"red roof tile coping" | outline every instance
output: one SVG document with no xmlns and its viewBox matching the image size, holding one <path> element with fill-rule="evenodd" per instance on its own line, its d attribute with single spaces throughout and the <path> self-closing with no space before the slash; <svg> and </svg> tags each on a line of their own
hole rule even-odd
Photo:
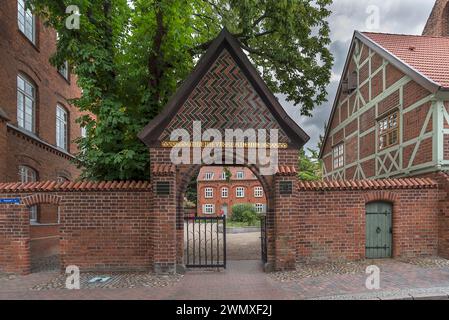
<svg viewBox="0 0 449 320">
<path fill-rule="evenodd" d="M 164 175 L 170 175 L 174 173 L 175 173 L 176 170 L 174 165 L 170 164 L 156 164 L 154 165 L 153 166 L 152 173 L 159 176 Z"/>
<path fill-rule="evenodd" d="M 285 176 L 291 176 L 296 175 L 297 172 L 295 167 L 293 166 L 279 165 L 277 170 L 276 175 Z"/>
<path fill-rule="evenodd" d="M 422 189 L 437 188 L 438 186 L 437 182 L 428 178 L 407 178 L 405 179 L 390 179 L 368 180 L 350 180 L 316 181 L 313 182 L 299 181 L 299 189 L 308 191 L 327 190 L 371 190 L 394 189 Z"/>
<path fill-rule="evenodd" d="M 11 182 L 13 183 L 0 183 L 0 193 L 21 192 L 36 192 L 73 191 L 126 191 L 130 190 L 135 191 L 141 190 L 145 191 L 151 189 L 151 184 L 147 181 L 100 181 L 96 182 L 92 181 L 70 182 L 42 181 L 37 182 L 23 183 Z"/>
</svg>

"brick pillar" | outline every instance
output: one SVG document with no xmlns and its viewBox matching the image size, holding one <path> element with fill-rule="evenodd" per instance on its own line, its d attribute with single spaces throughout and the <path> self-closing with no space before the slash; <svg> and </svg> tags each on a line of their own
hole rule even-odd
<svg viewBox="0 0 449 320">
<path fill-rule="evenodd" d="M 4 182 L 7 181 L 6 177 L 7 169 L 7 152 L 8 148 L 7 147 L 7 122 L 8 120 L 3 116 L 1 115 L 3 114 L 0 107 L 0 182 Z"/>
<path fill-rule="evenodd" d="M 274 203 L 274 215 L 275 233 L 274 237 L 275 241 L 275 271 L 288 270 L 295 269 L 296 259 L 296 240 L 297 232 L 299 231 L 296 217 L 298 213 L 298 198 L 296 194 L 298 186 L 298 181 L 296 175 L 276 175 L 275 180 Z"/>
<path fill-rule="evenodd" d="M 174 166 L 170 165 L 155 165 L 152 174 L 153 205 L 152 223 L 153 227 L 152 232 L 153 263 L 155 273 L 174 273 L 176 269 L 177 254 L 176 249 L 176 177 Z"/>
<path fill-rule="evenodd" d="M 29 224 L 29 212 L 27 207 L 22 204 L 0 204 L 0 271 L 9 272 L 25 275 L 30 274 L 30 257 Z M 3 198 L 16 198 L 21 197 L 14 195 L 0 195 Z"/>
</svg>

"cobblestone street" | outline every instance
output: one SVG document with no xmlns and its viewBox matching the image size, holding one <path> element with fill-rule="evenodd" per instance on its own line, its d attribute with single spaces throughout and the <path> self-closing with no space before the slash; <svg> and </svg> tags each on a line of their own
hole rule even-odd
<svg viewBox="0 0 449 320">
<path fill-rule="evenodd" d="M 68 290 L 64 288 L 65 277 L 55 272 L 40 272 L 25 276 L 14 276 L 0 275 L 0 299 L 206 299 L 374 299 L 396 299 L 428 297 L 446 298 L 449 293 L 449 265 L 447 260 L 437 259 L 417 259 L 406 261 L 388 260 L 365 261 L 346 264 L 329 264 L 297 265 L 297 271 L 267 274 L 263 272 L 261 262 L 253 260 L 230 261 L 226 270 L 218 271 L 214 270 L 206 271 L 201 270 L 189 271 L 184 275 L 166 276 L 157 276 L 148 274 L 122 273 L 102 274 L 86 273 L 81 276 L 81 290 Z M 366 278 L 365 267 L 374 263 L 381 269 L 381 289 L 373 291 L 366 289 L 365 284 Z M 109 276 L 110 280 L 104 283 L 92 284 L 87 281 L 97 276 Z"/>
</svg>

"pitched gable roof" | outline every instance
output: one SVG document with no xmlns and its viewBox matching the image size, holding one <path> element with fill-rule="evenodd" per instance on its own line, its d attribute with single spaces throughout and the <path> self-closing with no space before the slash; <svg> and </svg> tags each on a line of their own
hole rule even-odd
<svg viewBox="0 0 449 320">
<path fill-rule="evenodd" d="M 431 92 L 437 94 L 441 92 L 443 96 L 449 98 L 449 37 L 443 37 L 419 36 L 394 34 L 363 32 L 355 31 L 342 74 L 324 137 L 325 142 L 328 137 L 330 129 L 330 124 L 334 116 L 342 88 L 342 83 L 343 77 L 347 72 L 352 52 L 354 48 L 356 40 L 360 40 L 364 44 L 388 61 L 394 66 Z M 325 145 L 323 142 L 320 151 L 319 158 L 322 158 Z"/>
<path fill-rule="evenodd" d="M 418 36 L 414 35 L 405 35 L 377 33 L 364 32 L 362 34 L 380 46 L 386 51 L 400 60 L 405 64 L 411 67 L 420 74 L 433 82 L 443 88 L 449 88 L 449 37 Z"/>
<path fill-rule="evenodd" d="M 193 71 L 182 84 L 175 94 L 169 101 L 161 113 L 152 120 L 147 125 L 138 136 L 147 146 L 154 146 L 158 145 L 160 135 L 177 113 L 190 94 L 198 84 L 212 65 L 224 50 L 228 51 L 239 66 L 280 126 L 290 139 L 293 147 L 302 147 L 310 138 L 288 115 L 280 104 L 278 100 L 269 89 L 257 71 L 241 48 L 237 40 L 225 28 L 212 43 L 206 52 L 201 58 Z"/>
</svg>

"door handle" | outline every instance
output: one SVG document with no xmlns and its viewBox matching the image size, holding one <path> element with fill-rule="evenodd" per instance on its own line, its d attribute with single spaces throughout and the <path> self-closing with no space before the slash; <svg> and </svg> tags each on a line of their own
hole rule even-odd
<svg viewBox="0 0 449 320">
<path fill-rule="evenodd" d="M 376 233 L 380 234 L 378 233 L 382 233 L 380 232 L 382 231 L 380 227 L 377 227 L 376 232 Z"/>
</svg>

